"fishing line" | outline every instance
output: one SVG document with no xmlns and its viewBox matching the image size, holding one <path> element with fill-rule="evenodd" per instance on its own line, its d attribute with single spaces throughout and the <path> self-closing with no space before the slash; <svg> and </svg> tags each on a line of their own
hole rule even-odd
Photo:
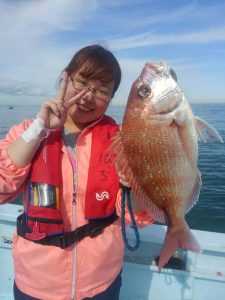
<svg viewBox="0 0 225 300">
<path fill-rule="evenodd" d="M 123 238 L 126 248 L 130 250 L 130 251 L 134 251 L 137 250 L 140 244 L 140 238 L 136 222 L 135 220 L 133 211 L 130 198 L 130 193 L 131 189 L 132 188 L 128 187 L 123 186 L 120 182 L 120 186 L 122 190 L 122 209 L 121 216 L 122 234 Z M 134 246 L 131 246 L 128 242 L 127 235 L 126 237 L 125 220 L 125 209 L 126 199 L 127 201 L 127 205 L 129 213 L 131 218 L 132 224 L 131 228 L 134 230 L 136 240 Z"/>
</svg>

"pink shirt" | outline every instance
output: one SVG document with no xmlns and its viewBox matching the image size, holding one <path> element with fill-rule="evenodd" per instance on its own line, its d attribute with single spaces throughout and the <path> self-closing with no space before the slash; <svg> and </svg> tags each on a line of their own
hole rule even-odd
<svg viewBox="0 0 225 300">
<path fill-rule="evenodd" d="M 119 218 L 116 222 L 106 228 L 103 233 L 93 239 L 88 237 L 85 238 L 74 246 L 64 249 L 52 246 L 44 246 L 31 242 L 20 237 L 15 233 L 13 239 L 13 247 L 12 252 L 14 260 L 15 279 L 17 285 L 20 290 L 27 294 L 40 299 L 51 300 L 69 300 L 73 298 L 76 300 L 80 300 L 86 297 L 92 297 L 108 288 L 118 275 L 122 267 L 124 251 L 124 245 L 121 232 L 121 223 Z M 93 124 L 81 133 L 77 141 L 77 175 L 76 206 L 73 202 L 73 169 L 71 165 L 66 147 L 63 143 L 62 150 L 62 180 L 61 199 L 60 208 L 63 219 L 65 231 L 70 231 L 85 224 L 84 212 L 85 196 L 90 158 L 92 137 L 91 127 L 95 125 Z M 7 203 L 18 195 L 26 182 L 30 166 L 23 168 L 17 168 L 7 155 L 7 147 L 17 139 L 20 135 L 30 124 L 32 120 L 25 120 L 22 124 L 16 125 L 10 130 L 5 139 L 0 141 L 0 204 Z M 139 226 L 144 226 L 152 223 L 152 219 L 143 211 L 139 211 L 135 213 L 136 220 Z M 121 204 L 121 194 L 119 191 L 116 205 L 117 213 L 120 216 Z M 129 217 L 127 217 L 127 222 L 130 222 Z"/>
</svg>

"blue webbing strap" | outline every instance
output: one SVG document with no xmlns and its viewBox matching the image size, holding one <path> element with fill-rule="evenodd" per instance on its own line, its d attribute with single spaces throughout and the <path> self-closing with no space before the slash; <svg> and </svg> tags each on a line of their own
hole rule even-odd
<svg viewBox="0 0 225 300">
<path fill-rule="evenodd" d="M 134 216 L 130 198 L 130 193 L 131 189 L 130 187 L 126 187 L 121 184 L 120 185 L 120 186 L 122 190 L 122 209 L 121 216 L 122 234 L 123 238 L 126 248 L 130 250 L 130 251 L 134 251 L 137 250 L 140 244 L 140 238 L 136 222 Z M 134 231 L 136 239 L 136 242 L 134 246 L 129 245 L 126 234 L 125 223 L 125 209 L 126 199 L 127 201 L 127 205 L 130 216 L 131 217 L 132 225 L 131 227 Z"/>
</svg>

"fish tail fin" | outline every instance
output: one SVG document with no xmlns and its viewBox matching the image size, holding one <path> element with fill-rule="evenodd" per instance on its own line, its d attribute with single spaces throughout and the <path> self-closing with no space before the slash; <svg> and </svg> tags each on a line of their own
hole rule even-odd
<svg viewBox="0 0 225 300">
<path fill-rule="evenodd" d="M 168 261 L 177 249 L 180 248 L 186 249 L 194 252 L 201 253 L 202 249 L 198 242 L 189 228 L 186 223 L 184 227 L 177 229 L 168 228 L 167 231 L 165 239 L 164 244 L 161 251 L 159 260 L 158 265 L 158 267 L 159 273 L 163 267 Z"/>
</svg>

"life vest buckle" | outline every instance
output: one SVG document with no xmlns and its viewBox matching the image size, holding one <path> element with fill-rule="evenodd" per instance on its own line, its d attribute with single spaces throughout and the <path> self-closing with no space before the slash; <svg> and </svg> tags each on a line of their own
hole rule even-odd
<svg viewBox="0 0 225 300">
<path fill-rule="evenodd" d="M 34 227 L 33 226 L 33 231 L 30 233 L 31 232 L 25 233 L 25 238 L 26 238 L 33 241 L 37 241 L 42 239 L 46 237 L 46 233 L 42 232 L 39 231 L 39 227 L 37 223 L 37 221 Z"/>
<path fill-rule="evenodd" d="M 69 243 L 69 239 L 68 239 L 71 234 L 70 232 L 66 232 L 60 235 L 59 236 L 59 240 L 60 248 L 62 249 L 66 249 L 68 247 Z"/>
</svg>

